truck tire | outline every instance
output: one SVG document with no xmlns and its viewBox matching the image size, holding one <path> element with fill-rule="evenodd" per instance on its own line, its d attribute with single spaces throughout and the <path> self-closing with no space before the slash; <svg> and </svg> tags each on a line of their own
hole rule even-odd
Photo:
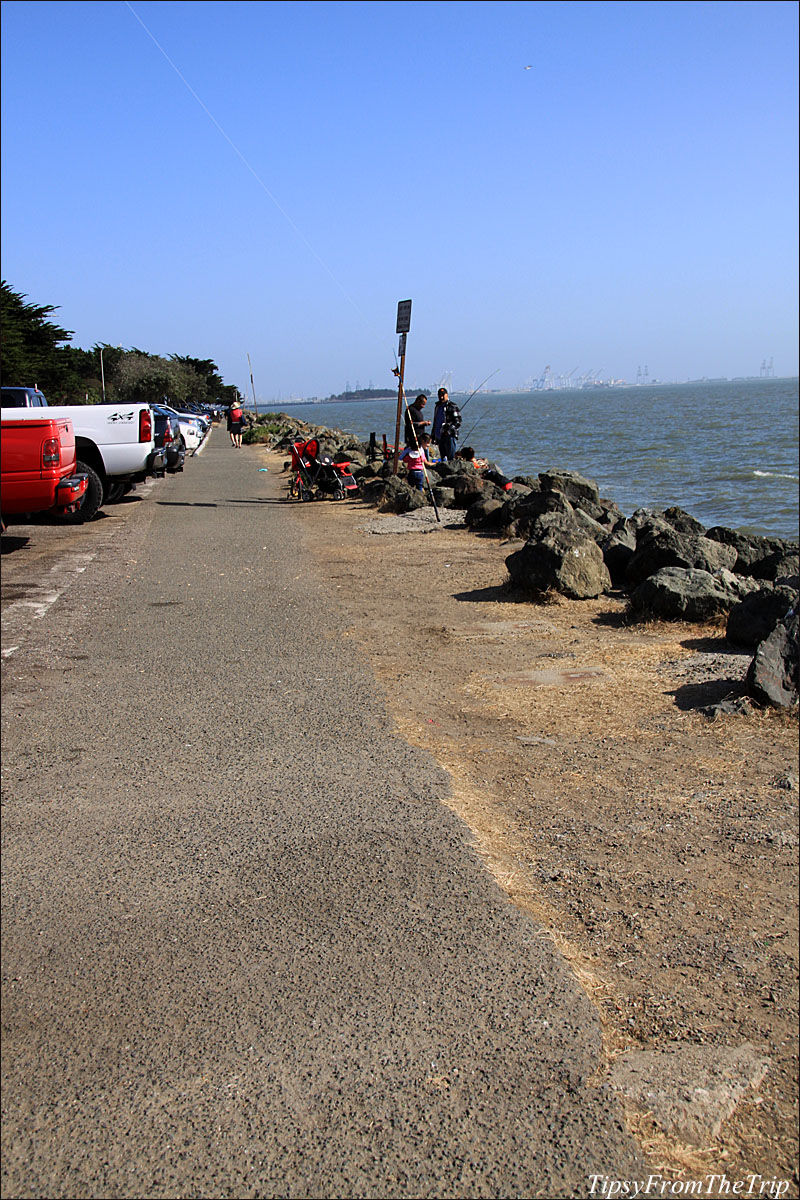
<svg viewBox="0 0 800 1200">
<path fill-rule="evenodd" d="M 77 474 L 87 473 L 88 479 L 88 484 L 86 492 L 78 504 L 76 511 L 61 514 L 61 519 L 64 524 L 81 524 L 92 518 L 102 505 L 104 493 L 103 484 L 99 475 L 89 466 L 79 460 L 76 464 L 75 470 Z"/>
<path fill-rule="evenodd" d="M 125 489 L 126 485 L 125 481 L 110 480 L 106 481 L 104 492 L 104 503 L 114 504 L 120 501 L 125 494 Z"/>
</svg>

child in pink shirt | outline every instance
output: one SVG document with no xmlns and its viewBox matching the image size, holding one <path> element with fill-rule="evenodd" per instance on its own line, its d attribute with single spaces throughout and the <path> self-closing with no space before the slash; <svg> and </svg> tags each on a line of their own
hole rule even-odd
<svg viewBox="0 0 800 1200">
<path fill-rule="evenodd" d="M 420 434 L 418 447 L 407 446 L 400 459 L 407 465 L 409 484 L 420 491 L 424 491 L 425 465 L 427 461 L 427 448 L 432 440 L 428 434 Z"/>
</svg>

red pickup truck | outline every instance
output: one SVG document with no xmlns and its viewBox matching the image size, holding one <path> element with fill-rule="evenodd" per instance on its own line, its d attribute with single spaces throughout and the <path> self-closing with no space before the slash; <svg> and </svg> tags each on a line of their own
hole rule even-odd
<svg viewBox="0 0 800 1200">
<path fill-rule="evenodd" d="M 59 512 L 71 511 L 86 491 L 88 482 L 87 473 L 77 473 L 75 438 L 72 421 L 65 418 L 49 418 L 43 415 L 41 419 L 3 419 L 0 423 L 0 511 L 5 516 L 53 509 Z"/>
</svg>

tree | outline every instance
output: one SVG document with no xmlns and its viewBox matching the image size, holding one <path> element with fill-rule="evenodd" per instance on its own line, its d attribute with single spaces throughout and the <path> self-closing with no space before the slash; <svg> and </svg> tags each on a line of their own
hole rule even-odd
<svg viewBox="0 0 800 1200">
<path fill-rule="evenodd" d="M 59 390 L 70 364 L 59 347 L 72 339 L 73 333 L 60 327 L 48 319 L 57 310 L 52 306 L 39 306 L 27 303 L 25 294 L 14 292 L 4 279 L 0 284 L 0 347 L 2 351 L 2 382 L 14 386 L 38 386 L 47 391 Z"/>
<path fill-rule="evenodd" d="M 68 345 L 74 334 L 49 319 L 57 310 L 52 306 L 39 306 L 26 302 L 26 297 L 2 281 L 0 285 L 0 329 L 3 382 L 9 385 L 42 387 L 52 403 L 96 403 L 103 399 L 103 375 L 106 399 L 154 403 L 168 401 L 181 404 L 188 400 L 204 403 L 231 403 L 239 393 L 234 386 L 224 384 L 215 361 L 174 354 L 165 358 L 134 348 L 127 350 L 119 346 L 96 343 L 90 351 Z"/>
<path fill-rule="evenodd" d="M 122 354 L 114 369 L 114 381 L 117 393 L 121 401 L 152 403 L 163 403 L 169 393 L 172 374 L 168 360 L 155 355 L 150 355 L 135 348 Z"/>
</svg>

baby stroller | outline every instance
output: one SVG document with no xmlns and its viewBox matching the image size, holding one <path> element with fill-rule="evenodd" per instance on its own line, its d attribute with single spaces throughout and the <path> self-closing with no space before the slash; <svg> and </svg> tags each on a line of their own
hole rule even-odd
<svg viewBox="0 0 800 1200">
<path fill-rule="evenodd" d="M 321 455 L 318 438 L 313 438 L 303 442 L 295 442 L 292 446 L 291 468 L 292 472 L 289 488 L 290 497 L 305 500 L 326 497 L 337 500 L 358 495 L 358 484 L 351 472 L 349 462 L 335 463 L 329 455 Z"/>
</svg>

